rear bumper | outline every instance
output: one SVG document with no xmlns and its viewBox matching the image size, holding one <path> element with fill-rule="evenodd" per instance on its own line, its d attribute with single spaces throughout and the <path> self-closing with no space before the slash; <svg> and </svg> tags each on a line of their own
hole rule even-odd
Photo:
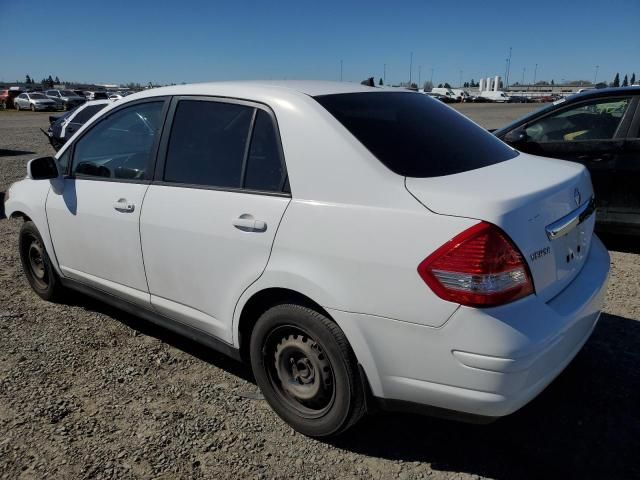
<svg viewBox="0 0 640 480">
<path fill-rule="evenodd" d="M 609 254 L 595 235 L 589 255 L 580 273 L 561 293 L 546 303 L 534 296 L 497 308 L 479 309 L 460 307 L 441 328 L 436 328 L 379 317 L 336 311 L 329 311 L 346 333 L 367 376 L 374 396 L 390 401 L 399 400 L 482 417 L 500 417 L 514 412 L 538 395 L 570 362 L 586 342 L 597 322 L 603 303 L 609 269 Z"/>
</svg>

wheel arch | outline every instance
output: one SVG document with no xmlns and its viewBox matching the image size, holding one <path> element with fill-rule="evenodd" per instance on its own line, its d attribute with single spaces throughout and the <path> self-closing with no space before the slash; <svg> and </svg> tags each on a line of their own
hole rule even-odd
<svg viewBox="0 0 640 480">
<path fill-rule="evenodd" d="M 301 305 L 312 309 L 325 316 L 332 321 L 335 321 L 325 308 L 308 296 L 295 290 L 287 288 L 275 287 L 270 287 L 258 291 L 252 294 L 250 298 L 245 302 L 239 315 L 237 331 L 238 339 L 238 346 L 242 360 L 248 360 L 249 356 L 249 342 L 253 328 L 261 315 L 270 308 L 276 305 L 286 303 L 292 303 Z"/>
<path fill-rule="evenodd" d="M 15 210 L 17 211 L 13 211 L 10 215 L 9 218 L 14 219 L 22 218 L 24 222 L 31 221 L 32 221 L 31 217 L 29 216 L 25 213 L 19 210 Z"/>
</svg>

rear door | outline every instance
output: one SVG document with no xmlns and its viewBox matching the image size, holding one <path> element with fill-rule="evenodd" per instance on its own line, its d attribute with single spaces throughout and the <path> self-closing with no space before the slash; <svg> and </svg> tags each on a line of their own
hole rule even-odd
<svg viewBox="0 0 640 480">
<path fill-rule="evenodd" d="M 615 182 L 616 166 L 623 156 L 625 134 L 630 118 L 629 112 L 635 111 L 635 101 L 631 97 L 610 97 L 586 101 L 558 110 L 527 125 L 525 129 L 526 140 L 515 147 L 528 153 L 574 161 L 585 165 L 590 172 L 594 188 L 599 220 L 605 221 Z"/>
<path fill-rule="evenodd" d="M 241 101 L 218 100 L 207 97 L 183 97 L 174 99 L 169 116 L 171 122 L 167 129 L 155 178 L 146 195 L 141 218 L 141 240 L 152 305 L 158 312 L 228 342 L 232 343 L 231 324 L 235 305 L 242 292 L 261 275 L 266 266 L 279 223 L 290 200 L 290 194 L 285 191 L 286 172 L 275 118 L 270 110 L 264 106 Z"/>
</svg>

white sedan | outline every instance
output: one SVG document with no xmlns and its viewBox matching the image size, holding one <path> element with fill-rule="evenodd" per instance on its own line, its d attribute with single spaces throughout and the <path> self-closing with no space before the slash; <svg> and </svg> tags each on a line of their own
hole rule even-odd
<svg viewBox="0 0 640 480">
<path fill-rule="evenodd" d="M 320 437 L 338 434 L 356 422 L 371 405 L 484 420 L 511 414 L 535 397 L 567 366 L 589 337 L 599 317 L 609 270 L 609 254 L 594 233 L 593 196 L 589 173 L 579 164 L 521 154 L 439 101 L 417 93 L 330 82 L 237 82 L 173 86 L 134 94 L 110 105 L 77 131 L 56 156 L 31 160 L 26 179 L 12 185 L 6 194 L 6 215 L 25 219 L 18 242 L 25 273 L 36 294 L 53 301 L 72 290 L 84 292 L 250 363 L 258 384 L 271 407 L 300 433 Z"/>
</svg>

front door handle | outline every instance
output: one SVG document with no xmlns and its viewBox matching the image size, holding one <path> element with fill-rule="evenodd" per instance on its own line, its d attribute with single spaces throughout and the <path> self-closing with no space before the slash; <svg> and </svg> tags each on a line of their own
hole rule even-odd
<svg viewBox="0 0 640 480">
<path fill-rule="evenodd" d="M 239 217 L 233 220 L 233 225 L 237 228 L 243 231 L 252 232 L 261 232 L 266 231 L 267 226 L 265 222 L 260 220 L 256 220 L 252 215 L 244 214 Z"/>
<path fill-rule="evenodd" d="M 121 198 L 114 202 L 113 207 L 114 209 L 120 212 L 126 212 L 124 213 L 133 212 L 135 209 L 135 204 L 128 202 L 125 198 Z"/>
</svg>

